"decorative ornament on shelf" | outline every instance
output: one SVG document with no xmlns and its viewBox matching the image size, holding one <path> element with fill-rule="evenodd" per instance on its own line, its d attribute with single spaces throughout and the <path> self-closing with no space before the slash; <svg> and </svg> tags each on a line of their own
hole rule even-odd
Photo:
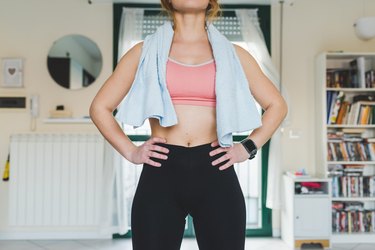
<svg viewBox="0 0 375 250">
<path fill-rule="evenodd" d="M 375 16 L 368 16 L 366 17 L 362 17 L 357 19 L 354 24 L 355 34 L 356 32 L 357 37 L 363 40 L 369 40 L 375 37 Z"/>
<path fill-rule="evenodd" d="M 64 105 L 57 105 L 55 110 L 50 110 L 50 118 L 72 118 L 72 112 L 64 107 Z"/>
</svg>

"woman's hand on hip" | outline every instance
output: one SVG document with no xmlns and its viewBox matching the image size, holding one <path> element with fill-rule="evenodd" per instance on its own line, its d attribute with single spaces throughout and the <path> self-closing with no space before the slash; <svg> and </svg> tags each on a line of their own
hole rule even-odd
<svg viewBox="0 0 375 250">
<path fill-rule="evenodd" d="M 156 162 L 150 159 L 150 157 L 166 160 L 168 157 L 166 154 L 169 153 L 169 149 L 166 148 L 158 145 L 155 145 L 155 143 L 164 143 L 167 141 L 163 138 L 157 137 L 151 137 L 150 139 L 146 141 L 141 145 L 140 146 L 136 146 L 134 149 L 130 154 L 130 156 L 128 160 L 135 164 L 141 164 L 145 163 L 156 167 L 160 167 L 162 165 L 158 162 Z"/>
<path fill-rule="evenodd" d="M 235 163 L 239 163 L 244 161 L 248 159 L 249 158 L 249 154 L 246 150 L 241 143 L 233 143 L 233 146 L 229 147 L 219 147 L 213 150 L 209 153 L 210 156 L 214 156 L 220 153 L 225 152 L 227 153 L 223 155 L 217 159 L 212 162 L 212 165 L 215 166 L 225 161 L 227 161 L 225 164 L 219 167 L 219 170 L 223 170 L 231 166 Z M 210 145 L 213 147 L 217 147 L 219 144 L 217 140 Z"/>
</svg>

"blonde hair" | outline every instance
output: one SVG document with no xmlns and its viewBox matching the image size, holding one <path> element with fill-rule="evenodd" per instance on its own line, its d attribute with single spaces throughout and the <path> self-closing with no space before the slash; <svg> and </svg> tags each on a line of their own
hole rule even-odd
<svg viewBox="0 0 375 250">
<path fill-rule="evenodd" d="M 221 15 L 221 8 L 218 2 L 218 0 L 209 0 L 209 2 L 208 6 L 206 10 L 206 18 L 209 22 L 213 22 L 216 19 Z M 174 9 L 170 0 L 161 0 L 161 4 L 162 8 L 166 11 L 168 15 L 174 22 L 175 24 Z"/>
</svg>

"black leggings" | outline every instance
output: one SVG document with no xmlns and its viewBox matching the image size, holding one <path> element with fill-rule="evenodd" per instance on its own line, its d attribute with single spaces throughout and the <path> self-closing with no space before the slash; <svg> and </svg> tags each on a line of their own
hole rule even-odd
<svg viewBox="0 0 375 250">
<path fill-rule="evenodd" d="M 200 250 L 244 250 L 245 242 L 246 210 L 244 197 L 233 165 L 225 170 L 218 170 L 219 165 L 224 165 L 226 161 L 215 166 L 210 163 L 224 154 L 225 152 L 210 157 L 209 152 L 214 149 L 209 143 L 191 147 L 161 143 L 156 144 L 169 148 L 168 159 L 164 160 L 151 157 L 153 160 L 162 163 L 161 167 L 155 167 L 145 163 L 140 177 L 132 205 L 131 224 L 133 250 L 176 250 L 180 249 L 185 227 L 185 219 L 188 214 L 192 216 L 196 239 Z"/>
</svg>

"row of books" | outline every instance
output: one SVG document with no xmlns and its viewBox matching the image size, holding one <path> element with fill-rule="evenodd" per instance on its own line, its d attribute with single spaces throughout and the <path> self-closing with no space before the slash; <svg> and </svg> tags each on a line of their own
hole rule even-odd
<svg viewBox="0 0 375 250">
<path fill-rule="evenodd" d="M 328 167 L 328 175 L 332 180 L 332 197 L 375 197 L 375 176 L 369 175 L 364 176 L 364 171 L 365 165 L 351 164 L 329 164 Z"/>
<path fill-rule="evenodd" d="M 360 125 L 371 124 L 375 124 L 375 96 L 368 94 L 361 94 L 354 96 L 352 101 L 345 100 L 345 93 L 342 91 L 327 91 L 327 124 L 351 124 Z"/>
<path fill-rule="evenodd" d="M 332 197 L 375 197 L 375 176 L 357 176 L 354 174 L 349 174 L 341 176 L 332 176 Z"/>
<path fill-rule="evenodd" d="M 375 210 L 351 210 L 347 211 L 343 210 L 338 210 L 334 209 L 332 212 L 332 233 L 354 233 L 359 232 L 363 233 L 368 232 L 375 232 Z"/>
<path fill-rule="evenodd" d="M 363 141 L 356 142 L 354 141 L 329 141 L 328 139 L 327 146 L 328 151 L 327 154 L 327 160 L 330 161 L 375 161 L 375 143 L 371 142 L 371 143 Z"/>
<path fill-rule="evenodd" d="M 349 62 L 346 68 L 341 68 L 327 69 L 326 76 L 326 87 L 351 88 L 371 88 L 375 87 L 375 70 L 371 68 L 372 66 L 370 61 L 366 61 L 365 57 L 359 57 Z"/>
</svg>

